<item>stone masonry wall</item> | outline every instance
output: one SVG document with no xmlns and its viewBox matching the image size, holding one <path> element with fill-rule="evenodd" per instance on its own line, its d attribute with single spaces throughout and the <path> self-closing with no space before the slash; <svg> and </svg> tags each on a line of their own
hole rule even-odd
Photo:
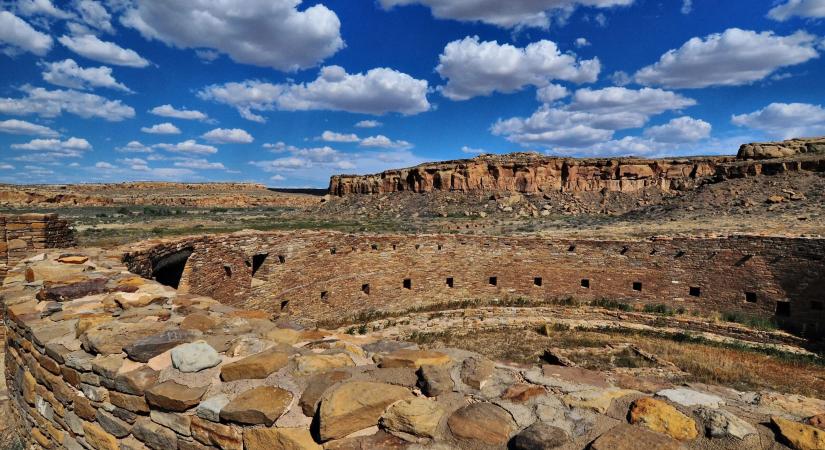
<svg viewBox="0 0 825 450">
<path fill-rule="evenodd" d="M 276 313 L 308 323 L 341 318 L 371 311 L 402 311 L 448 301 L 465 299 L 482 300 L 527 298 L 535 300 L 574 299 L 584 301 L 606 299 L 638 304 L 661 304 L 698 312 L 734 312 L 765 318 L 774 318 L 784 327 L 807 336 L 825 333 L 825 239 L 748 236 L 693 238 L 662 238 L 628 241 L 561 240 L 526 237 L 485 237 L 446 235 L 356 235 L 331 232 L 288 232 L 280 233 L 245 233 L 142 243 L 124 256 L 133 272 L 151 277 L 152 260 L 185 248 L 192 249 L 181 283 L 188 293 L 211 296 L 227 304 Z M 264 260 L 253 276 L 254 259 Z"/>
</svg>

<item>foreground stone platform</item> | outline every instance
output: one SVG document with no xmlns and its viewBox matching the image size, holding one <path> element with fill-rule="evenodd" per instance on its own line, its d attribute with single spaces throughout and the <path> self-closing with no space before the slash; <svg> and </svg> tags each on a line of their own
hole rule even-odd
<svg viewBox="0 0 825 450">
<path fill-rule="evenodd" d="M 517 366 L 491 361 L 480 355 L 458 349 L 422 350 L 412 344 L 300 327 L 291 323 L 270 321 L 267 313 L 232 308 L 207 297 L 185 294 L 128 272 L 117 253 L 88 249 L 69 253 L 58 251 L 32 256 L 11 269 L 0 292 L 6 311 L 7 340 L 6 373 L 18 434 L 28 448 L 115 449 L 262 449 L 503 448 L 526 449 L 565 448 L 620 449 L 653 448 L 825 448 L 825 400 L 768 392 L 743 392 L 707 385 L 675 386 L 650 394 L 617 388 L 608 375 L 579 368 L 556 366 Z"/>
</svg>

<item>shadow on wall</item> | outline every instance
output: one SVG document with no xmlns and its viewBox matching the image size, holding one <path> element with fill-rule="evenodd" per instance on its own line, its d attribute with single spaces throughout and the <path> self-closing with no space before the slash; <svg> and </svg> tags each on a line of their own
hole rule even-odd
<svg viewBox="0 0 825 450">
<path fill-rule="evenodd" d="M 186 248 L 170 255 L 165 256 L 153 262 L 152 269 L 152 278 L 164 285 L 178 289 L 187 262 L 195 249 L 191 248 Z"/>
</svg>

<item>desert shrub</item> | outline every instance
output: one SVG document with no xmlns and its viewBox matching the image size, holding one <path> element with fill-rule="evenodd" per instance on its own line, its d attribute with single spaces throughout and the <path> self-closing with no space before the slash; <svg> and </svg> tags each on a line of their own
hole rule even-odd
<svg viewBox="0 0 825 450">
<path fill-rule="evenodd" d="M 667 305 L 663 304 L 646 304 L 644 307 L 644 312 L 649 313 L 665 315 L 670 316 L 675 314 L 673 309 Z"/>
</svg>

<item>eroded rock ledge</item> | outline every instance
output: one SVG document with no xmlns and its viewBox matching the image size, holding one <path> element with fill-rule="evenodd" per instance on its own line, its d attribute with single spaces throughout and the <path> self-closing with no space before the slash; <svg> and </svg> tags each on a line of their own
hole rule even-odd
<svg viewBox="0 0 825 450">
<path fill-rule="evenodd" d="M 11 270 L 0 292 L 7 310 L 8 344 L 6 374 L 21 437 L 30 448 L 157 449 L 291 449 L 418 448 L 432 443 L 437 448 L 582 448 L 603 449 L 658 448 L 754 448 L 775 440 L 801 448 L 823 448 L 823 431 L 811 424 L 822 424 L 825 400 L 767 392 L 742 392 L 706 385 L 681 386 L 652 393 L 618 388 L 608 375 L 583 369 L 558 366 L 525 367 L 493 362 L 477 354 L 456 349 L 425 352 L 408 343 L 353 336 L 270 321 L 265 313 L 232 308 L 207 297 L 184 294 L 128 272 L 117 254 L 87 249 L 80 252 L 43 254 L 27 259 Z"/>
<path fill-rule="evenodd" d="M 411 168 L 395 169 L 368 175 L 337 175 L 330 178 L 329 194 L 340 196 L 355 194 L 379 194 L 403 191 L 418 192 L 449 191 L 503 191 L 529 193 L 544 192 L 575 192 L 602 191 L 632 193 L 648 188 L 656 188 L 666 192 L 693 189 L 705 182 L 750 176 L 769 175 L 792 171 L 825 171 L 825 138 L 791 140 L 782 142 L 745 144 L 740 149 L 737 157 L 727 156 L 650 159 L 634 158 L 600 158 L 580 159 L 545 156 L 537 153 L 514 153 L 502 155 L 485 154 L 472 159 L 425 163 Z"/>
</svg>

